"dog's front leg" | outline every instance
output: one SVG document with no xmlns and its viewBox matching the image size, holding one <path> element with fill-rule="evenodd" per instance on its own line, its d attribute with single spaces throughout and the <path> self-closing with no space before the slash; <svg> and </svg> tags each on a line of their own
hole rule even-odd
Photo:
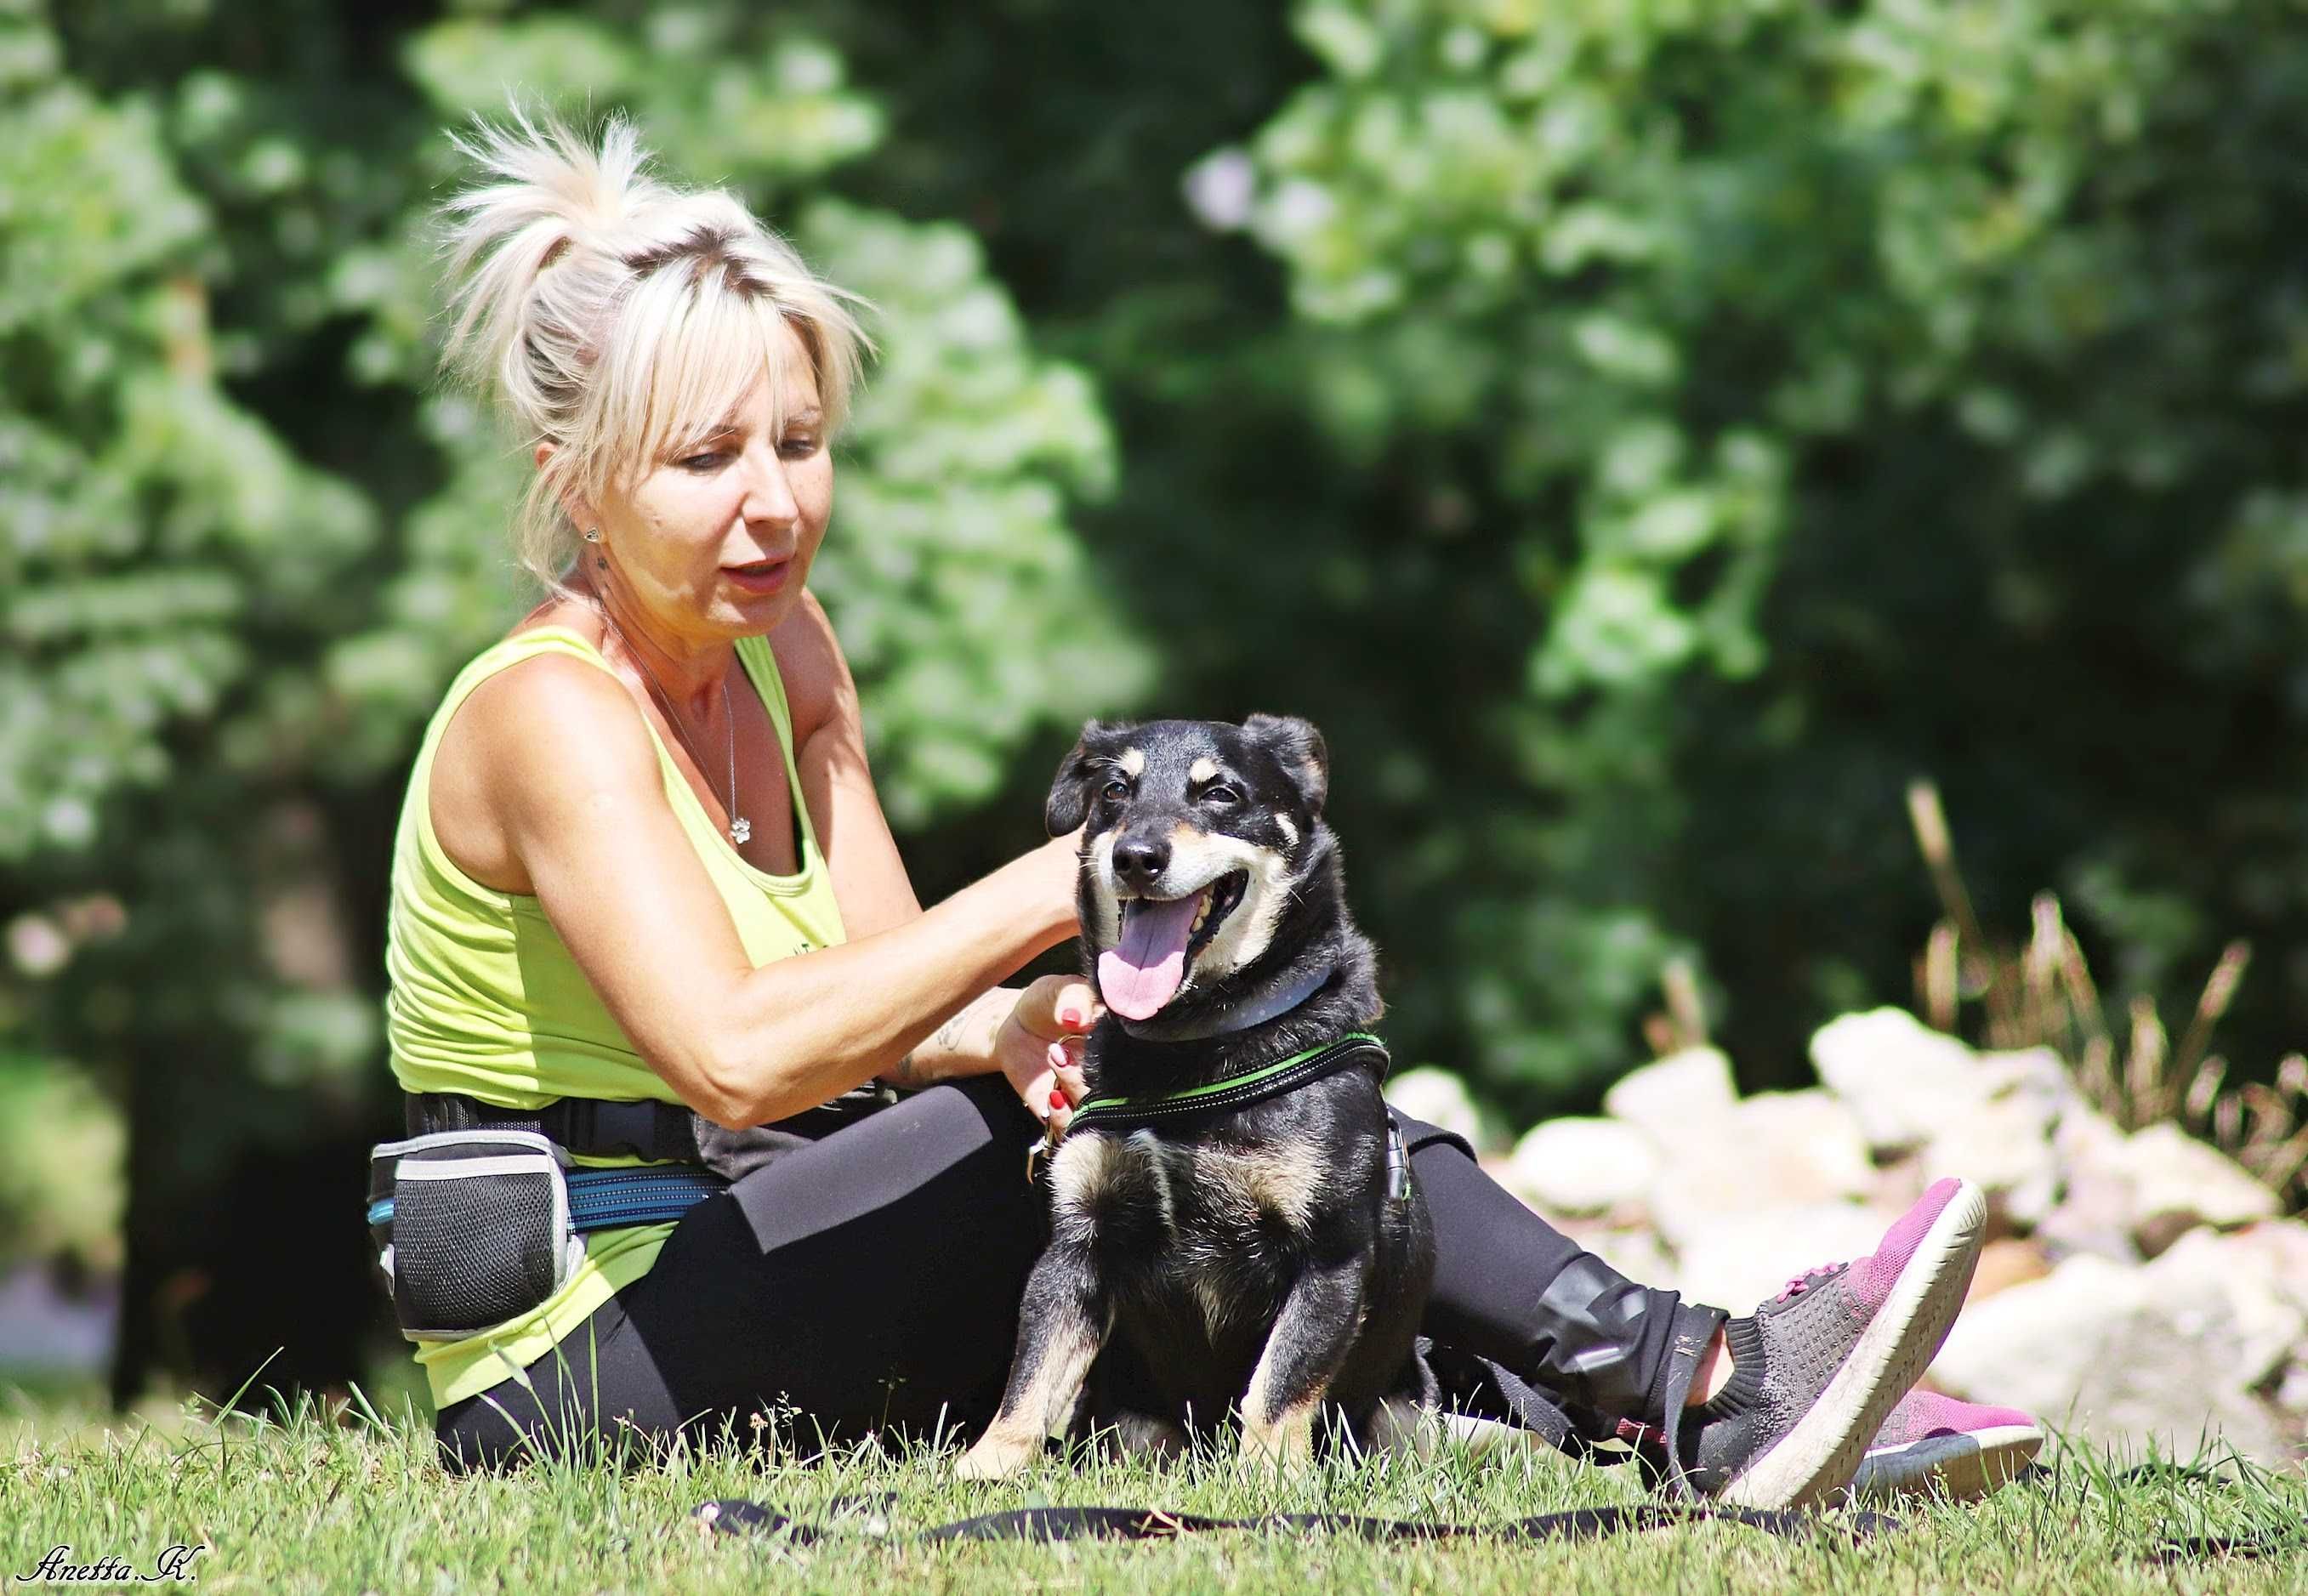
<svg viewBox="0 0 2308 1596">
<path fill-rule="evenodd" d="M 1361 1326 L 1366 1289 L 1367 1257 L 1356 1254 L 1336 1261 L 1312 1263 L 1292 1285 L 1250 1380 L 1242 1411 L 1242 1463 L 1248 1468 L 1278 1469 L 1312 1455 L 1313 1424 L 1330 1386 L 1346 1360 Z"/>
<path fill-rule="evenodd" d="M 1018 1344 L 1005 1394 L 995 1420 L 956 1466 L 960 1478 L 973 1480 L 1009 1478 L 1021 1471 L 1059 1424 L 1071 1415 L 1085 1379 L 1110 1327 L 1111 1313 L 1089 1247 L 1062 1236 L 1047 1248 L 1031 1272 L 1021 1306 Z"/>
</svg>

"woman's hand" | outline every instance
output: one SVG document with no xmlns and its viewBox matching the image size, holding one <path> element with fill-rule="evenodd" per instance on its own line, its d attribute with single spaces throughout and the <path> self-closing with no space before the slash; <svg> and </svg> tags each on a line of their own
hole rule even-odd
<svg viewBox="0 0 2308 1596">
<path fill-rule="evenodd" d="M 1085 979 L 1069 976 L 1043 976 L 1023 991 L 1000 1026 L 995 1043 L 996 1064 L 1035 1116 L 1064 1131 L 1086 1089 L 1081 1068 L 1083 1039 L 1104 1012 Z"/>
</svg>

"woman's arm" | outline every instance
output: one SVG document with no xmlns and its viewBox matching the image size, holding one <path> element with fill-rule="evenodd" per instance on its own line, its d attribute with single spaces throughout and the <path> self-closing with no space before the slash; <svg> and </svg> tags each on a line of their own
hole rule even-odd
<svg viewBox="0 0 2308 1596">
<path fill-rule="evenodd" d="M 803 795 L 827 863 L 845 928 L 853 940 L 907 923 L 922 912 L 878 798 L 866 756 L 858 696 L 845 655 L 817 597 L 805 589 L 801 605 L 769 636 L 787 694 Z M 1053 1059 L 1046 1043 L 1088 1030 L 1098 1008 L 1084 982 L 1050 978 L 1029 989 L 995 988 L 970 1000 L 881 1077 L 908 1088 L 1002 1070 L 1038 1113 L 1046 1108 L 1052 1085 L 1064 1087 L 1069 1102 L 1081 1095 L 1078 1048 Z"/>
<path fill-rule="evenodd" d="M 653 745 L 639 713 L 616 679 L 584 662 L 548 656 L 512 666 L 477 688 L 465 708 L 483 753 L 485 800 L 530 880 L 541 907 L 616 1021 L 685 1103 L 718 1123 L 736 1128 L 787 1117 L 888 1070 L 945 1020 L 1036 955 L 1074 933 L 1078 837 L 1055 838 L 911 919 L 840 945 L 753 967 L 718 894 L 667 801 Z"/>
</svg>

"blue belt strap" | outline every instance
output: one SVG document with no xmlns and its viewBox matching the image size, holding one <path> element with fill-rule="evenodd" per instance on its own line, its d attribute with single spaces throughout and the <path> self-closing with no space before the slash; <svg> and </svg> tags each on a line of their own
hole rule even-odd
<svg viewBox="0 0 2308 1596">
<path fill-rule="evenodd" d="M 686 1167 L 645 1167 L 637 1169 L 580 1169 L 565 1171 L 573 1229 L 579 1232 L 674 1221 L 703 1199 L 727 1188 L 728 1181 L 705 1171 Z M 367 1223 L 388 1223 L 392 1216 L 392 1199 L 386 1197 L 368 1206 Z"/>
</svg>

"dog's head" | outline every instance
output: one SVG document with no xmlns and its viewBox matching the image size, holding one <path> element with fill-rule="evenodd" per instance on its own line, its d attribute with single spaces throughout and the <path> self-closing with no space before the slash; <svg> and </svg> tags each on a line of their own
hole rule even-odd
<svg viewBox="0 0 2308 1596">
<path fill-rule="evenodd" d="M 1202 991 L 1253 964 L 1269 949 L 1293 888 L 1324 841 L 1321 818 L 1328 781 L 1326 748 L 1318 730 L 1303 719 L 1254 714 L 1244 724 L 1170 720 L 1115 725 L 1092 721 L 1062 765 L 1045 809 L 1050 835 L 1063 835 L 1087 822 L 1081 888 L 1082 922 L 1095 957 L 1100 994 L 1107 1007 L 1128 1020 L 1148 1020 L 1185 992 Z"/>
</svg>

